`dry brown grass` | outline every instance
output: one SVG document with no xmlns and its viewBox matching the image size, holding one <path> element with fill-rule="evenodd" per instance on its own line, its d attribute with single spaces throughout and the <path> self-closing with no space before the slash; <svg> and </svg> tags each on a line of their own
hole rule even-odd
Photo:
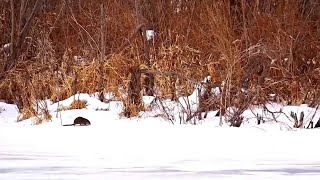
<svg viewBox="0 0 320 180">
<path fill-rule="evenodd" d="M 82 109 L 87 107 L 87 102 L 82 100 L 74 100 L 71 104 L 69 108 L 67 109 Z"/>
<path fill-rule="evenodd" d="M 267 101 L 269 93 L 276 93 L 280 102 L 293 104 L 308 103 L 313 104 L 318 103 L 320 56 L 320 10 L 320 4 L 311 0 L 306 4 L 301 4 L 300 0 L 286 1 L 278 1 L 274 4 L 272 0 L 260 1 L 236 1 L 232 4 L 220 0 L 215 2 L 207 1 L 184 1 L 180 5 L 175 1 L 151 1 L 149 11 L 145 11 L 145 21 L 149 20 L 156 29 L 156 39 L 151 45 L 152 64 L 151 69 L 163 72 L 176 72 L 192 79 L 201 80 L 208 75 L 212 76 L 212 84 L 219 85 L 224 83 L 222 95 L 219 100 L 220 106 L 225 108 L 239 103 L 239 96 L 247 96 L 242 93 L 241 88 L 247 89 L 258 104 Z M 100 1 L 83 1 L 81 5 L 76 3 L 64 8 L 62 3 L 50 2 L 37 18 L 29 35 L 32 39 L 23 51 L 18 64 L 8 72 L 1 73 L 0 92 L 0 98 L 15 102 L 24 113 L 28 117 L 35 113 L 32 106 L 35 100 L 46 99 L 57 101 L 67 98 L 76 93 L 83 92 L 91 93 L 99 91 L 107 91 L 115 93 L 118 98 L 126 101 L 126 91 L 130 77 L 129 69 L 133 67 L 149 68 L 143 61 L 143 46 L 139 34 L 134 34 L 136 26 L 135 10 L 133 1 Z M 155 80 L 156 96 L 174 99 L 180 96 L 190 94 L 193 90 L 194 84 L 189 81 L 170 76 L 157 76 Z M 4 9 L 0 13 L 0 46 L 10 41 L 9 31 L 3 27 L 10 22 L 8 6 L 4 3 L 0 5 Z M 101 31 L 100 26 L 100 3 L 105 3 L 107 15 L 105 19 L 107 28 Z M 100 32 L 104 32 L 106 43 L 106 59 L 101 59 L 99 55 L 101 51 L 100 42 Z M 3 52 L 0 56 L 0 65 L 2 70 L 5 59 Z M 142 107 L 132 107 L 128 105 L 136 115 Z M 75 60 L 74 56 L 81 56 L 83 60 Z"/>
</svg>

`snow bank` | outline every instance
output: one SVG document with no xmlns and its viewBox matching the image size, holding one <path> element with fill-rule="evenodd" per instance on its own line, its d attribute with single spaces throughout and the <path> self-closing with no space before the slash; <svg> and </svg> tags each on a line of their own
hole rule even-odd
<svg viewBox="0 0 320 180">
<path fill-rule="evenodd" d="M 32 120 L 27 120 L 20 123 L 15 122 L 19 114 L 15 105 L 0 103 L 0 179 L 14 179 L 18 180 L 37 179 L 121 179 L 224 179 L 320 179 L 320 172 L 320 147 L 317 143 L 320 136 L 320 129 L 292 129 L 292 119 L 287 115 L 292 111 L 298 113 L 305 111 L 306 123 L 312 118 L 317 119 L 319 115 L 315 108 L 304 106 L 281 106 L 277 104 L 268 104 L 267 108 L 271 111 L 280 111 L 284 113 L 276 114 L 276 119 L 260 107 L 253 107 L 243 113 L 245 120 L 240 129 L 227 126 L 219 126 L 219 117 L 215 117 L 215 112 L 210 112 L 207 117 L 196 126 L 189 124 L 170 123 L 164 118 L 155 114 L 162 111 L 141 112 L 139 117 L 128 119 L 120 116 L 123 106 L 121 102 L 111 101 L 107 103 L 99 101 L 97 97 L 84 94 L 78 94 L 58 103 L 47 102 L 53 121 L 32 127 Z M 69 106 L 75 98 L 87 102 L 87 107 L 83 109 L 57 111 L 60 105 Z M 90 120 L 93 125 L 85 127 L 65 127 L 60 125 L 71 123 L 77 116 L 82 116 Z M 179 102 L 164 101 L 166 107 L 173 109 L 172 113 L 179 113 Z M 268 121 L 258 126 L 255 118 L 257 114 L 264 115 Z M 143 97 L 146 106 L 153 107 L 155 102 L 154 97 Z"/>
</svg>

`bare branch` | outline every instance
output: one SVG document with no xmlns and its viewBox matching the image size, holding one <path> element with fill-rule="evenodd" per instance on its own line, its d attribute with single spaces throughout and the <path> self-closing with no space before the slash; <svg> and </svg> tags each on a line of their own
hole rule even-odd
<svg viewBox="0 0 320 180">
<path fill-rule="evenodd" d="M 21 46 L 30 28 L 32 22 L 34 18 L 34 17 L 40 9 L 42 2 L 42 0 L 37 0 L 35 3 L 35 4 L 32 11 L 23 28 L 19 33 L 18 39 L 17 41 L 17 45 L 20 46 Z"/>
<path fill-rule="evenodd" d="M 11 6 L 11 37 L 10 54 L 11 57 L 10 58 L 11 62 L 8 62 L 6 69 L 6 70 L 10 69 L 12 65 L 13 65 L 16 60 L 16 53 L 15 44 L 16 46 L 15 39 L 15 34 L 16 24 L 15 13 L 15 9 L 14 0 L 11 0 L 10 4 Z"/>
</svg>

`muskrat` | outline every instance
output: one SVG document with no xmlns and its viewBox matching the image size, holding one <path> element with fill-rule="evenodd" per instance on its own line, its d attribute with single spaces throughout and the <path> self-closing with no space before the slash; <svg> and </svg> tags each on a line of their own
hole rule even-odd
<svg viewBox="0 0 320 180">
<path fill-rule="evenodd" d="M 77 117 L 74 121 L 74 123 L 72 124 L 66 124 L 62 126 L 75 126 L 77 125 L 82 126 L 87 126 L 91 125 L 91 123 L 88 119 L 81 117 Z"/>
</svg>

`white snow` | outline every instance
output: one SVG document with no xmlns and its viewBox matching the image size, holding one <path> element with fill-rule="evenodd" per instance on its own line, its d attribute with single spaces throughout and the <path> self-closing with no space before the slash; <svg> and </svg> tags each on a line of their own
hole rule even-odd
<svg viewBox="0 0 320 180">
<path fill-rule="evenodd" d="M 8 43 L 3 45 L 4 49 L 8 49 L 10 47 L 11 43 Z"/>
<path fill-rule="evenodd" d="M 155 34 L 154 30 L 150 29 L 146 30 L 146 37 L 147 41 L 154 39 Z"/>
<path fill-rule="evenodd" d="M 62 101 L 58 105 L 69 106 L 74 99 L 79 99 L 87 102 L 87 108 L 78 110 L 68 110 L 57 112 L 58 103 L 47 102 L 53 121 L 38 125 L 33 125 L 32 120 L 26 120 L 20 123 L 15 122 L 19 114 L 15 106 L 0 102 L 0 179 L 21 180 L 31 180 L 45 179 L 58 180 L 117 179 L 123 180 L 148 179 L 188 179 L 192 180 L 217 179 L 253 179 L 274 179 L 278 180 L 305 179 L 315 180 L 320 178 L 320 148 L 319 143 L 320 129 L 298 129 L 292 128 L 293 122 L 283 114 L 277 114 L 277 122 L 272 120 L 272 116 L 259 107 L 255 107 L 244 112 L 245 122 L 239 129 L 226 126 L 219 127 L 219 118 L 209 113 L 208 118 L 195 125 L 177 123 L 173 124 L 161 117 L 151 116 L 147 113 L 136 118 L 128 119 L 120 116 L 123 103 L 116 101 L 105 103 L 100 101 L 95 97 L 85 94 L 79 94 Z M 283 107 L 277 104 L 267 104 L 268 109 L 272 111 L 281 110 L 287 114 L 293 111 L 298 114 L 303 110 L 308 121 L 315 114 L 314 119 L 319 119 L 320 115 L 315 108 L 311 108 L 304 105 Z M 66 127 L 60 125 L 71 123 L 78 116 L 82 116 L 91 120 L 91 126 L 83 127 Z M 269 119 L 265 124 L 257 125 L 253 113 L 264 115 Z M 155 99 L 152 97 L 144 97 L 145 104 L 150 106 Z M 167 101 L 173 108 L 177 104 Z M 175 107 L 175 114 L 180 109 Z"/>
</svg>

